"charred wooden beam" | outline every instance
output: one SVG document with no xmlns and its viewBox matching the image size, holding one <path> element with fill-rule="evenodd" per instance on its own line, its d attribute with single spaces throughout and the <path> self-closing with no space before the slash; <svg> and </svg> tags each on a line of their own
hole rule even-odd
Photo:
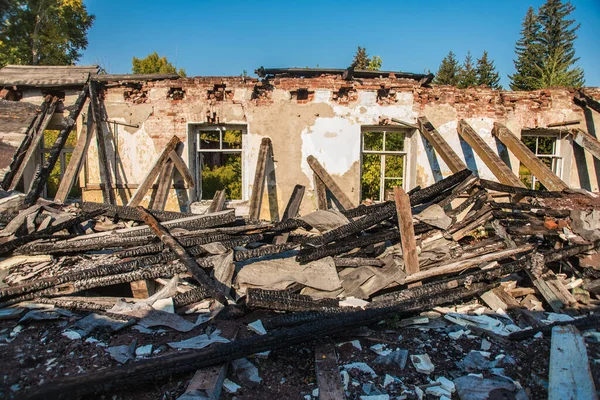
<svg viewBox="0 0 600 400">
<path fill-rule="evenodd" d="M 271 139 L 266 137 L 262 139 L 259 151 L 253 185 L 250 199 L 249 214 L 249 219 L 252 221 L 258 221 L 260 218 L 260 212 L 265 182 L 265 174 L 267 163 L 267 161 L 271 146 Z"/>
<path fill-rule="evenodd" d="M 172 163 L 183 179 L 186 185 L 192 189 L 195 185 L 194 178 L 189 169 L 181 157 L 180 154 L 179 148 L 183 148 L 183 144 L 180 144 L 177 149 L 174 150 L 169 153 L 169 158 Z"/>
<path fill-rule="evenodd" d="M 297 229 L 298 228 L 303 228 L 307 230 L 311 230 L 313 228 L 309 224 L 304 221 L 300 219 L 288 219 L 288 220 L 277 223 L 272 229 L 273 232 L 279 232 Z"/>
<path fill-rule="evenodd" d="M 234 257 L 234 261 L 243 261 L 254 258 L 262 257 L 268 255 L 272 255 L 282 253 L 291 250 L 299 246 L 298 244 L 292 243 L 286 243 L 284 244 L 279 244 L 267 245 L 259 247 L 254 249 L 242 251 L 236 251 Z"/>
<path fill-rule="evenodd" d="M 341 242 L 319 247 L 307 247 L 299 251 L 299 252 L 295 259 L 299 262 L 309 262 L 329 256 L 338 255 L 356 248 L 364 247 L 373 244 L 390 240 L 398 240 L 398 235 L 397 231 L 388 231 L 371 235 L 365 236 L 345 242 Z"/>
<path fill-rule="evenodd" d="M 339 301 L 336 299 L 313 300 L 310 296 L 291 293 L 287 291 L 266 290 L 254 288 L 248 288 L 246 298 L 246 306 L 253 308 L 264 308 L 272 310 L 285 311 L 313 311 L 318 310 L 325 311 L 339 308 Z"/>
<path fill-rule="evenodd" d="M 36 171 L 35 177 L 24 201 L 25 206 L 31 206 L 37 201 L 46 183 L 49 176 L 60 156 L 60 154 L 74 125 L 84 105 L 87 98 L 87 84 L 79 95 L 68 116 L 64 119 L 64 123 L 61 129 L 44 165 Z"/>
<path fill-rule="evenodd" d="M 156 188 L 152 193 L 148 208 L 155 210 L 164 210 L 167 202 L 175 172 L 175 167 L 173 162 L 169 158 L 161 170 L 157 180 L 158 184 Z"/>
<path fill-rule="evenodd" d="M 475 188 L 468 198 L 464 200 L 461 204 L 452 210 L 446 213 L 449 217 L 454 218 L 464 211 L 470 206 L 475 203 L 479 201 L 483 201 L 487 197 L 487 193 L 483 190 Z"/>
<path fill-rule="evenodd" d="M 319 176 L 313 171 L 313 176 L 315 196 L 317 200 L 317 210 L 327 210 L 328 208 L 327 193 L 327 189 L 325 185 Z"/>
<path fill-rule="evenodd" d="M 188 247 L 206 244 L 214 242 L 220 242 L 232 238 L 232 236 L 228 234 L 214 233 L 216 234 L 208 234 L 200 236 L 185 237 L 178 237 L 179 242 L 185 247 Z M 162 252 L 167 248 L 163 242 L 156 243 L 120 251 L 113 254 L 117 257 L 122 258 L 135 257 L 143 255 L 158 253 Z"/>
<path fill-rule="evenodd" d="M 453 173 L 455 174 L 468 168 L 465 164 L 448 144 L 431 123 L 425 116 L 423 116 L 418 118 L 418 124 L 423 135 L 433 147 Z"/>
<path fill-rule="evenodd" d="M 415 234 L 409 196 L 404 191 L 401 187 L 395 186 L 394 189 L 395 203 L 398 221 L 398 225 L 403 253 L 402 254 L 403 256 L 405 272 L 410 275 L 419 271 L 419 263 L 416 245 Z"/>
<path fill-rule="evenodd" d="M 164 244 L 170 248 L 177 256 L 186 267 L 191 274 L 206 291 L 212 297 L 223 304 L 227 304 L 226 297 L 218 290 L 216 286 L 207 274 L 203 271 L 195 260 L 175 238 L 147 211 L 142 207 L 138 207 L 141 213 L 145 223 L 151 228 Z"/>
<path fill-rule="evenodd" d="M 311 155 L 306 158 L 308 163 L 311 168 L 321 180 L 334 197 L 336 198 L 344 209 L 351 209 L 355 207 L 350 199 L 346 195 L 339 186 L 327 172 L 322 166 L 319 162 L 314 156 Z"/>
<path fill-rule="evenodd" d="M 104 211 L 103 215 L 113 218 L 116 218 L 143 222 L 140 212 L 134 207 L 124 206 L 108 205 L 100 203 L 86 202 L 82 202 L 80 206 L 83 211 L 90 212 L 99 209 L 103 209 Z M 197 214 L 177 212 L 156 210 L 152 210 L 153 215 L 161 222 L 195 216 Z"/>
<path fill-rule="evenodd" d="M 548 190 L 555 191 L 561 191 L 567 189 L 568 185 L 564 182 L 555 174 L 518 138 L 507 128 L 503 125 L 496 122 L 491 133 L 498 138 L 531 172 Z"/>
<path fill-rule="evenodd" d="M 102 371 L 56 380 L 24 394 L 31 399 L 70 398 L 100 394 L 102 392 L 111 391 L 148 381 L 152 381 L 176 374 L 194 371 L 199 368 L 219 364 L 263 351 L 287 347 L 320 337 L 344 331 L 356 326 L 373 324 L 390 315 L 397 314 L 404 317 L 435 306 L 473 296 L 490 289 L 489 285 L 482 286 L 475 285 L 470 289 L 461 288 L 437 294 L 431 297 L 415 300 L 393 307 L 356 311 L 342 314 L 335 318 L 327 318 L 295 328 L 283 329 L 269 332 L 265 335 L 257 335 L 227 343 L 214 345 L 202 350 L 183 352 L 136 362 Z"/>
<path fill-rule="evenodd" d="M 425 203 L 436 197 L 441 193 L 446 191 L 456 186 L 468 178 L 473 174 L 468 169 L 464 169 L 446 178 L 443 179 L 428 187 L 421 189 L 410 196 L 412 206 L 414 206 Z"/>
<path fill-rule="evenodd" d="M 562 192 L 533 190 L 510 186 L 487 180 L 483 179 L 480 179 L 480 185 L 485 189 L 500 192 L 513 194 L 517 194 L 530 197 L 547 198 L 559 198 L 563 196 Z"/>
<path fill-rule="evenodd" d="M 178 308 L 181 307 L 198 302 L 210 297 L 206 290 L 202 287 L 197 287 L 183 293 L 180 293 L 174 296 L 173 299 L 174 306 Z"/>
<path fill-rule="evenodd" d="M 588 107 L 593 110 L 599 113 L 600 113 L 600 102 L 597 101 L 591 97 L 585 94 L 583 91 L 580 90 L 575 93 L 574 100 L 577 104 L 583 107 Z"/>
<path fill-rule="evenodd" d="M 368 215 L 377 211 L 381 208 L 392 202 L 386 202 L 378 203 L 366 206 L 362 204 L 352 209 L 346 210 L 340 210 L 341 213 L 348 218 L 355 218 L 363 216 Z"/>
</svg>

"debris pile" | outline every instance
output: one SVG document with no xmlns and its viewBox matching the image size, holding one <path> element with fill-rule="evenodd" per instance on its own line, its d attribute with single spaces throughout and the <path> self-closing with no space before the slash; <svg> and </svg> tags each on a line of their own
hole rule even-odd
<svg viewBox="0 0 600 400">
<path fill-rule="evenodd" d="M 141 383 L 193 372 L 193 378 L 169 396 L 190 399 L 221 391 L 243 397 L 265 385 L 256 363 L 273 352 L 317 341 L 314 353 L 317 386 L 303 397 L 381 399 L 432 396 L 439 398 L 479 399 L 497 390 L 519 398 L 540 394 L 508 374 L 516 360 L 499 350 L 508 344 L 552 335 L 552 358 L 555 345 L 577 348 L 561 362 L 575 363 L 582 376 L 590 373 L 581 330 L 587 339 L 598 342 L 596 309 L 600 303 L 600 198 L 584 191 L 534 191 L 481 180 L 465 169 L 426 188 L 416 188 L 407 193 L 395 187 L 395 201 L 343 209 L 321 209 L 306 215 L 297 215 L 305 188 L 295 189 L 282 220 L 274 223 L 237 218 L 234 209 L 224 209 L 223 193 L 214 196 L 217 203 L 207 214 L 181 213 L 85 202 L 66 206 L 40 200 L 25 209 L 23 194 L 3 191 L 0 201 L 0 255 L 7 258 L 0 262 L 0 343 L 5 350 L 18 343 L 25 330 L 38 326 L 44 342 L 53 336 L 101 349 L 84 368 L 45 381 L 38 371 L 54 369 L 57 354 L 20 364 L 38 372 L 20 381 L 4 376 L 3 396 L 74 397 L 132 388 Z M 443 347 L 455 346 L 457 365 L 440 366 Z M 325 337 L 346 338 L 350 335 L 362 337 L 334 347 Z M 559 374 L 550 369 L 549 393 L 556 389 Z M 582 396 L 596 393 L 589 375 L 591 386 L 578 383 Z M 343 353 L 348 352 L 364 358 L 342 364 Z M 434 334 L 444 333 L 437 346 L 426 343 Z M 403 340 L 409 336 L 421 344 L 406 349 Z M 376 334 L 366 327 L 383 324 L 387 329 Z M 477 350 L 463 344 L 474 339 L 482 343 Z M 118 339 L 135 330 L 135 340 Z"/>
</svg>

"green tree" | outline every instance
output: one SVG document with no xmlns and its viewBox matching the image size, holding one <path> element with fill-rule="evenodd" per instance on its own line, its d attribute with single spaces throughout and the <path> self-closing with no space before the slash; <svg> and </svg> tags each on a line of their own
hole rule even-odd
<svg viewBox="0 0 600 400">
<path fill-rule="evenodd" d="M 511 82 L 509 87 L 513 90 L 532 90 L 536 89 L 536 81 L 539 77 L 539 65 L 541 58 L 541 48 L 538 40 L 541 27 L 538 18 L 534 11 L 533 7 L 529 7 L 522 23 L 521 37 L 516 44 L 515 51 L 517 58 L 514 62 L 516 73 L 509 76 Z"/>
<path fill-rule="evenodd" d="M 577 38 L 576 31 L 580 28 L 580 24 L 575 25 L 575 20 L 567 18 L 576 8 L 568 2 L 563 4 L 560 0 L 548 0 L 545 4 L 540 7 L 538 17 L 541 28 L 539 39 L 543 61 L 540 65 L 541 73 L 538 82 L 539 87 L 553 86 L 551 82 L 559 82 L 559 86 L 580 87 L 584 84 L 584 72 L 579 68 L 572 68 L 579 59 L 575 55 L 574 42 Z"/>
<path fill-rule="evenodd" d="M 484 51 L 481 57 L 477 61 L 476 71 L 477 75 L 477 85 L 485 85 L 493 89 L 502 89 L 502 87 L 499 82 L 500 82 L 500 77 L 498 72 L 497 72 L 493 61 L 488 59 L 488 52 Z"/>
<path fill-rule="evenodd" d="M 73 65 L 81 56 L 81 51 L 88 46 L 87 32 L 92 25 L 95 17 L 89 14 L 82 0 L 5 0 L 0 9 L 0 17 L 2 21 L 0 33 L 0 65 L 13 64 L 54 65 Z"/>
<path fill-rule="evenodd" d="M 469 51 L 466 56 L 462 66 L 460 68 L 458 83 L 458 88 L 465 88 L 472 87 L 477 85 L 477 72 L 475 67 L 473 61 L 470 51 Z"/>
<path fill-rule="evenodd" d="M 451 50 L 446 57 L 442 61 L 434 79 L 434 83 L 441 85 L 450 85 L 457 86 L 459 82 L 460 74 L 460 67 L 456 58 L 456 56 Z"/>
<path fill-rule="evenodd" d="M 381 67 L 382 63 L 382 61 L 380 57 L 378 56 L 373 56 L 370 61 L 367 67 L 368 70 L 377 71 L 379 71 Z"/>
<path fill-rule="evenodd" d="M 365 48 L 358 46 L 358 48 L 353 60 L 352 65 L 355 69 L 368 69 L 369 65 L 371 62 L 371 60 L 368 55 Z"/>
<path fill-rule="evenodd" d="M 168 61 L 166 57 L 160 57 L 157 52 L 153 52 L 143 59 L 133 57 L 132 64 L 132 68 L 133 74 L 165 74 L 176 73 L 182 77 L 186 76 L 185 70 L 181 68 L 178 70 L 172 63 Z"/>
<path fill-rule="evenodd" d="M 574 41 L 577 37 L 576 32 L 580 26 L 567 17 L 576 9 L 569 2 L 565 3 L 559 0 L 548 0 L 539 8 L 537 16 L 531 6 L 528 10 L 522 24 L 521 37 L 516 45 L 515 52 L 518 58 L 514 61 L 516 72 L 510 76 L 511 82 L 510 87 L 514 90 L 533 90 L 553 86 L 580 87 L 584 84 L 584 71 L 574 65 L 579 60 L 575 55 Z"/>
</svg>

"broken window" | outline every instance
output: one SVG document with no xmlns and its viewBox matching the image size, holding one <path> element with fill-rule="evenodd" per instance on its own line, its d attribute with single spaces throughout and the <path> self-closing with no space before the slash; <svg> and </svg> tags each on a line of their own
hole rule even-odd
<svg viewBox="0 0 600 400">
<path fill-rule="evenodd" d="M 560 177 L 562 176 L 562 158 L 559 151 L 560 143 L 559 137 L 555 134 L 536 134 L 534 135 L 523 132 L 521 139 L 524 144 L 553 172 Z M 521 181 L 525 184 L 527 188 L 538 190 L 547 190 L 522 162 L 519 168 L 519 176 Z"/>
<path fill-rule="evenodd" d="M 361 173 L 361 201 L 384 201 L 389 199 L 393 194 L 393 186 L 404 186 L 405 182 L 405 166 L 407 151 L 406 130 L 390 130 L 387 127 L 386 130 L 378 130 L 370 129 L 362 132 Z"/>
<path fill-rule="evenodd" d="M 74 148 L 77 143 L 77 134 L 74 128 L 68 137 L 64 147 L 61 151 L 60 156 L 51 172 L 46 184 L 43 195 L 46 198 L 52 199 L 55 197 L 61 182 L 72 156 Z M 51 150 L 59 134 L 59 130 L 46 130 L 41 145 L 41 165 L 45 164 Z M 81 198 L 81 189 L 79 183 L 74 183 L 68 196 L 72 198 Z"/>
<path fill-rule="evenodd" d="M 222 127 L 200 127 L 197 136 L 197 163 L 200 183 L 199 199 L 212 199 L 216 191 L 226 189 L 227 199 L 242 200 L 242 130 Z"/>
</svg>

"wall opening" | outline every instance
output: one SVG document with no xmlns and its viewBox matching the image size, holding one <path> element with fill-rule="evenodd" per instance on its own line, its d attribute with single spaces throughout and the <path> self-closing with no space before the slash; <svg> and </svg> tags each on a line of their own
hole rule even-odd
<svg viewBox="0 0 600 400">
<path fill-rule="evenodd" d="M 225 189 L 227 198 L 231 200 L 242 200 L 243 196 L 242 184 L 243 180 L 243 136 L 245 129 L 238 126 L 197 126 L 195 134 L 196 166 L 197 188 L 197 199 L 206 200 L 212 199 L 216 191 Z"/>
<path fill-rule="evenodd" d="M 361 163 L 361 202 L 379 202 L 393 199 L 393 186 L 407 187 L 408 175 L 407 161 L 411 142 L 408 138 L 413 130 L 386 126 L 384 127 L 363 127 L 362 132 Z"/>
<path fill-rule="evenodd" d="M 564 162 L 562 153 L 563 141 L 560 132 L 544 131 L 539 131 L 534 130 L 530 131 L 522 131 L 521 136 L 521 141 L 553 172 L 561 179 L 563 175 L 563 168 Z M 547 190 L 544 186 L 531 172 L 522 162 L 519 166 L 519 178 L 524 183 L 527 188 L 537 190 Z"/>
<path fill-rule="evenodd" d="M 78 139 L 76 129 L 73 129 L 70 133 L 57 161 L 46 183 L 42 196 L 49 199 L 54 199 L 57 193 L 59 187 L 71 158 Z M 40 159 L 41 165 L 45 164 L 51 150 L 59 134 L 59 130 L 46 130 L 41 144 Z M 70 191 L 67 197 L 74 199 L 80 199 L 82 192 L 77 178 Z"/>
</svg>

